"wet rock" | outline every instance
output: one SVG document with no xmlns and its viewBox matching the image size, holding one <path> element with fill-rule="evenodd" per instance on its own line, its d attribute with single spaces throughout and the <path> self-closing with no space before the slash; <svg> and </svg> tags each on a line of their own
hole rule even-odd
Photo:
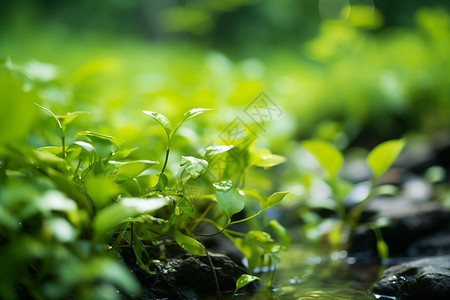
<svg viewBox="0 0 450 300">
<path fill-rule="evenodd" d="M 381 278 L 373 287 L 373 293 L 386 296 L 394 296 L 402 300 L 431 299 L 435 300 L 446 299 L 450 299 L 450 256 L 439 256 L 417 260 L 391 267 L 385 270 Z"/>
<path fill-rule="evenodd" d="M 401 197 L 381 197 L 372 200 L 367 206 L 363 217 L 364 221 L 372 222 L 380 218 L 388 218 L 390 221 L 390 225 L 382 229 L 382 234 L 384 239 L 389 246 L 390 254 L 396 256 L 421 255 L 449 253 L 450 248 L 443 244 L 439 251 L 432 251 L 430 248 L 424 247 L 424 243 L 430 242 L 425 239 L 430 238 L 435 234 L 440 233 L 439 239 L 445 237 L 442 241 L 450 239 L 450 231 L 446 230 L 450 225 L 450 212 L 442 207 L 439 203 L 431 202 L 414 202 Z M 373 257 L 377 257 L 376 246 L 376 240 L 373 232 L 365 228 L 359 228 L 355 234 L 350 252 L 355 255 L 362 254 Z M 435 242 L 436 246 L 438 242 L 436 238 Z M 409 248 L 415 244 L 414 248 Z"/>
<path fill-rule="evenodd" d="M 155 262 L 150 265 L 150 270 L 154 269 L 158 272 L 153 276 L 140 269 L 137 265 L 133 263 L 131 258 L 124 259 L 127 263 L 140 282 L 143 289 L 143 295 L 142 299 L 200 299 L 206 296 L 214 297 L 217 294 L 215 280 L 209 264 L 207 256 L 201 256 L 186 254 L 180 256 L 169 258 L 164 262 Z M 226 292 L 230 293 L 234 290 L 236 281 L 240 275 L 249 273 L 247 269 L 238 265 L 227 256 L 210 252 L 209 254 L 216 273 L 221 292 Z M 253 292 L 256 288 L 258 283 L 248 285 L 248 291 Z"/>
</svg>

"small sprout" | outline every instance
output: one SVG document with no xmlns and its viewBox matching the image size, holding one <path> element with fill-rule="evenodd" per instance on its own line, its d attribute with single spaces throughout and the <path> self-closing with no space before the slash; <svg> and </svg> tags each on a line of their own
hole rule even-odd
<svg viewBox="0 0 450 300">
<path fill-rule="evenodd" d="M 257 280 L 261 280 L 259 277 L 247 274 L 243 274 L 237 279 L 236 283 L 236 287 L 234 292 L 233 295 L 234 296 L 236 295 L 238 290 L 251 283 Z"/>
</svg>

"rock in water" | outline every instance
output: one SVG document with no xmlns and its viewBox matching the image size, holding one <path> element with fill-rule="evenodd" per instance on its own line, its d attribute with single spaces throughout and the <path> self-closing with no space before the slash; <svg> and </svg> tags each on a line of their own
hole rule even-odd
<svg viewBox="0 0 450 300">
<path fill-rule="evenodd" d="M 450 255 L 445 256 L 431 257 L 408 262 L 400 265 L 391 267 L 385 270 L 381 278 L 373 287 L 373 293 L 388 296 L 394 296 L 402 300 L 424 300 L 422 299 L 445 300 L 450 299 Z"/>
</svg>

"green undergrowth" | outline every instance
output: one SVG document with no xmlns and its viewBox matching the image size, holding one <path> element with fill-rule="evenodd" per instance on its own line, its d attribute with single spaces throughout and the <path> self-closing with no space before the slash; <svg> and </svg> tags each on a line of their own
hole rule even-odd
<svg viewBox="0 0 450 300">
<path fill-rule="evenodd" d="M 180 155 L 173 143 L 185 122 L 209 113 L 211 109 L 195 108 L 187 111 L 175 126 L 162 114 L 147 110 L 133 112 L 136 116 L 143 114 L 146 118 L 141 126 L 159 125 L 166 138 L 158 141 L 164 145 L 165 155 L 150 153 L 143 158 L 133 156 L 137 148 L 129 148 L 118 138 L 91 130 L 74 130 L 85 123 L 75 123 L 78 119 L 91 117 L 89 110 L 60 114 L 37 102 L 41 86 L 8 59 L 1 69 L 2 99 L 6 105 L 2 111 L 2 125 L 8 124 L 6 134 L 1 136 L 0 159 L 0 271 L 2 275 L 0 298 L 11 299 L 29 297 L 37 299 L 59 299 L 69 297 L 85 299 L 116 299 L 120 297 L 117 291 L 130 296 L 140 294 L 140 287 L 136 279 L 119 259 L 120 248 L 127 247 L 133 249 L 137 265 L 151 275 L 157 274 L 150 262 L 166 257 L 165 246 L 176 243 L 191 254 L 208 255 L 201 237 L 221 234 L 232 241 L 247 258 L 249 271 L 253 271 L 256 267 L 273 266 L 279 262 L 278 254 L 289 241 L 286 231 L 278 222 L 260 218 L 259 225 L 246 232 L 231 231 L 230 226 L 256 218 L 283 200 L 287 192 L 278 192 L 265 196 L 258 189 L 246 188 L 244 179 L 251 168 L 270 168 L 284 162 L 284 158 L 264 149 L 255 149 L 253 140 L 247 135 L 240 139 L 228 139 L 229 144 L 213 144 L 197 150 L 197 155 Z M 178 168 L 168 167 L 169 158 L 177 154 Z M 237 283 L 237 290 L 253 280 L 241 279 Z M 143 133 L 141 143 L 156 143 Z M 215 230 L 206 232 L 201 230 L 206 223 Z M 40 144 L 48 140 L 48 145 L 38 147 L 32 145 L 36 140 Z"/>
</svg>

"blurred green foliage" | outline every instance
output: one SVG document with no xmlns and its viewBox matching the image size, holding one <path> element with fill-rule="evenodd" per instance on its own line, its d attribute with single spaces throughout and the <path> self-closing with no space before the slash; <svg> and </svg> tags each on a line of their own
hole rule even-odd
<svg viewBox="0 0 450 300">
<path fill-rule="evenodd" d="M 353 144 L 370 148 L 382 140 L 401 137 L 411 130 L 431 137 L 450 130 L 450 15 L 446 1 L 293 1 L 234 0 L 224 1 L 71 1 L 29 1 L 6 2 L 0 13 L 0 197 L 0 274 L 12 274 L 0 282 L 0 298 L 14 299 L 19 289 L 29 297 L 55 299 L 74 295 L 83 298 L 117 298 L 116 289 L 129 294 L 140 292 L 136 282 L 118 261 L 115 251 L 105 251 L 105 247 L 119 247 L 111 237 L 119 224 L 118 240 L 133 245 L 139 263 L 144 269 L 146 256 L 141 241 L 155 240 L 155 234 L 144 231 L 149 226 L 159 233 L 169 233 L 188 251 L 200 254 L 201 250 L 188 228 L 196 228 L 194 205 L 182 197 L 175 199 L 177 210 L 169 211 L 167 202 L 161 219 L 151 215 L 140 217 L 142 211 L 155 211 L 160 205 L 149 207 L 138 201 L 141 196 L 171 199 L 165 189 L 182 182 L 184 196 L 198 197 L 196 187 L 185 183 L 198 176 L 210 194 L 214 189 L 205 174 L 206 164 L 219 157 L 228 164 L 230 150 L 244 151 L 220 176 L 226 186 L 231 179 L 234 188 L 213 195 L 222 205 L 222 224 L 212 223 L 219 229 L 232 224 L 231 216 L 240 210 L 244 193 L 249 216 L 257 215 L 281 201 L 283 193 L 270 194 L 276 190 L 295 190 L 285 197 L 291 202 L 307 196 L 312 203 L 316 199 L 304 191 L 317 183 L 304 163 L 304 150 L 298 140 L 312 138 L 333 144 L 337 153 Z M 261 257 L 276 264 L 280 244 L 265 232 L 251 231 L 242 237 L 229 236 L 248 258 L 250 267 L 256 267 Z M 161 113 L 170 120 L 182 120 L 184 113 L 195 106 L 215 109 L 178 130 L 176 137 L 169 137 L 171 156 L 165 159 L 168 131 L 140 112 L 148 109 Z M 262 126 L 246 118 L 245 112 L 263 90 L 285 115 Z M 224 132 L 238 118 L 245 120 L 247 133 L 253 132 L 259 139 L 246 141 L 248 148 L 234 144 L 234 149 L 223 138 Z M 289 238 L 280 224 L 262 219 L 258 224 L 270 225 L 278 238 L 287 242 Z M 323 167 L 335 178 L 338 174 L 340 161 Z M 319 223 L 316 215 L 307 212 L 301 216 L 313 226 Z M 34 102 L 54 112 L 54 118 Z M 133 227 L 123 222 L 126 217 L 132 218 Z M 167 161 L 167 178 L 161 167 Z M 116 269 L 113 275 L 103 269 Z M 75 116 L 68 112 L 87 112 Z M 120 194 L 129 200 L 118 201 Z M 270 175 L 262 170 L 272 168 Z M 307 203 L 311 207 L 323 205 Z"/>
</svg>

